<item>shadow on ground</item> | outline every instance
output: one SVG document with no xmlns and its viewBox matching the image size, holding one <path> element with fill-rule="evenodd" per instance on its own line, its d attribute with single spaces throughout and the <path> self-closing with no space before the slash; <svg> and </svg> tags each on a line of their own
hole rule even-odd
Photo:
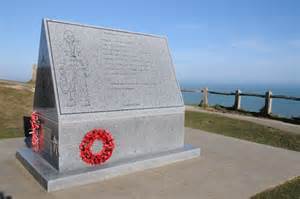
<svg viewBox="0 0 300 199">
<path fill-rule="evenodd" d="M 0 199 L 12 199 L 12 196 L 9 195 L 5 195 L 5 193 L 1 191 L 0 192 Z"/>
</svg>

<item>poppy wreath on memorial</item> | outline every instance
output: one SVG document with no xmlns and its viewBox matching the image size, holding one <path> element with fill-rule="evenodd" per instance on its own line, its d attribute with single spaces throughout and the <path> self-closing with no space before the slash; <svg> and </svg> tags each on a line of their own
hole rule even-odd
<svg viewBox="0 0 300 199">
<path fill-rule="evenodd" d="M 106 130 L 102 129 L 95 129 L 86 133 L 79 147 L 80 151 L 80 156 L 83 161 L 88 164 L 93 165 L 98 165 L 103 163 L 108 160 L 111 156 L 115 147 L 114 139 L 110 132 Z M 102 141 L 102 148 L 99 152 L 95 153 L 92 150 L 92 146 L 96 140 L 98 140 Z"/>
<path fill-rule="evenodd" d="M 31 146 L 33 151 L 38 152 L 40 150 L 42 143 L 42 138 L 41 140 L 42 134 L 42 128 L 41 121 L 39 117 L 37 112 L 32 112 L 30 121 L 32 133 L 30 134 L 32 135 L 31 140 Z"/>
</svg>

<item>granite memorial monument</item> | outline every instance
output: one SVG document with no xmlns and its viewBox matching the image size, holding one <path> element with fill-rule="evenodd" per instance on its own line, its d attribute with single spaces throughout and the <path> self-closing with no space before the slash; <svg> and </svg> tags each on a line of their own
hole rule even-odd
<svg viewBox="0 0 300 199">
<path fill-rule="evenodd" d="M 34 102 L 32 149 L 28 148 L 18 149 L 16 156 L 20 161 L 47 191 L 52 191 L 72 186 L 86 184 L 129 173 L 196 157 L 200 155 L 200 149 L 184 144 L 184 105 L 179 86 L 177 82 L 166 38 L 152 35 L 97 27 L 45 19 L 42 23 Z"/>
</svg>

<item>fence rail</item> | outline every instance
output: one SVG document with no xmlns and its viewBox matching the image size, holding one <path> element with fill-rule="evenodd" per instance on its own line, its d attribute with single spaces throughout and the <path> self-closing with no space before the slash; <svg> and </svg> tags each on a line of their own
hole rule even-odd
<svg viewBox="0 0 300 199">
<path fill-rule="evenodd" d="M 224 95 L 235 95 L 235 93 L 227 92 L 219 92 L 213 91 L 209 91 L 207 92 L 211 94 Z"/>
<path fill-rule="evenodd" d="M 181 89 L 182 92 L 191 92 L 200 93 L 203 91 L 200 89 Z"/>
<path fill-rule="evenodd" d="M 296 101 L 300 101 L 300 97 L 285 96 L 283 95 L 272 95 L 271 98 L 281 99 L 292 100 Z"/>
<path fill-rule="evenodd" d="M 272 112 L 272 99 L 282 99 L 287 100 L 300 101 L 300 97 L 289 96 L 281 95 L 273 95 L 271 91 L 267 91 L 265 94 L 241 92 L 239 89 L 234 92 L 227 92 L 211 91 L 207 89 L 209 88 L 204 88 L 202 89 L 181 89 L 182 92 L 202 93 L 202 99 L 200 103 L 203 107 L 207 107 L 209 105 L 208 100 L 208 94 L 220 95 L 231 96 L 235 96 L 235 98 L 233 107 L 236 111 L 241 109 L 241 96 L 266 98 L 265 99 L 265 104 L 262 110 L 262 113 L 266 115 L 270 115 Z"/>
</svg>

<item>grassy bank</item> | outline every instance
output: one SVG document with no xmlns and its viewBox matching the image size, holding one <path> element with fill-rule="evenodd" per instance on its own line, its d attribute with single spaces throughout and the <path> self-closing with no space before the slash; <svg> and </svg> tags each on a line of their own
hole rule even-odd
<svg viewBox="0 0 300 199">
<path fill-rule="evenodd" d="M 32 109 L 32 104 L 33 92 L 28 89 L 21 86 L 19 87 L 11 87 L 5 84 L 0 84 L 0 139 L 18 137 L 23 136 L 23 116 L 29 115 Z"/>
<path fill-rule="evenodd" d="M 277 115 L 273 113 L 269 115 L 264 115 L 262 111 L 263 111 L 262 109 L 258 112 L 249 111 L 241 109 L 240 110 L 236 110 L 232 107 L 228 107 L 220 105 L 213 105 L 215 106 L 210 106 L 206 108 L 215 111 L 229 113 L 244 115 L 248 116 L 259 117 L 264 117 L 270 119 L 284 122 L 294 124 L 300 124 L 300 117 L 292 117 L 290 118 L 282 116 Z"/>
<path fill-rule="evenodd" d="M 185 125 L 188 127 L 199 129 L 215 133 L 246 140 L 254 142 L 283 148 L 296 151 L 300 151 L 300 135 L 296 135 L 291 133 L 257 124 L 251 122 L 234 119 L 229 118 L 212 114 L 196 112 L 186 111 L 186 115 Z"/>
<path fill-rule="evenodd" d="M 254 196 L 250 198 L 252 199 L 299 199 L 300 197 L 300 176 L 299 176 L 283 184 L 267 190 L 257 194 Z"/>
</svg>

